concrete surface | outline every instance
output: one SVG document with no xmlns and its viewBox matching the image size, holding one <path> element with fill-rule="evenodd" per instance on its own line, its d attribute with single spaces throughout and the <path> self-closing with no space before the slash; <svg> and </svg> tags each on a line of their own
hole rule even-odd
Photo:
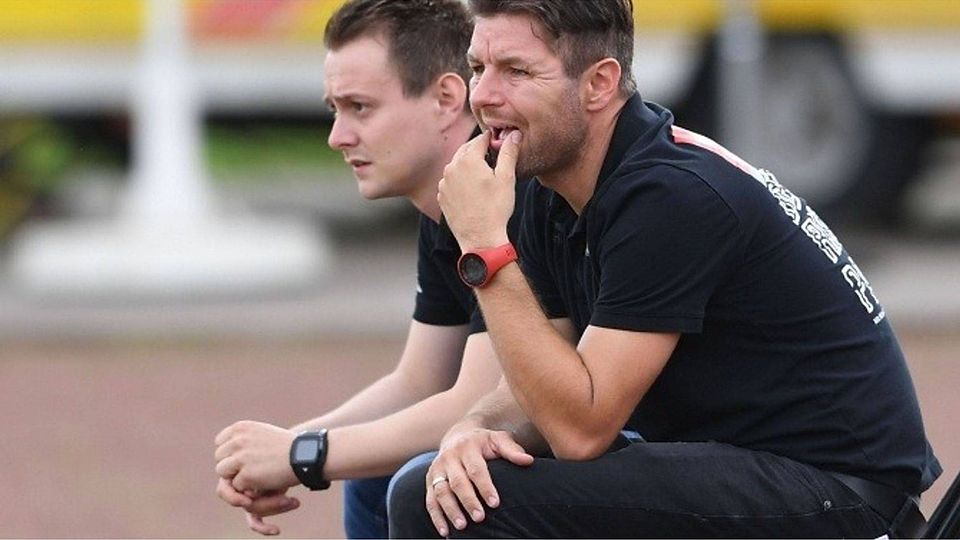
<svg viewBox="0 0 960 540">
<path fill-rule="evenodd" d="M 258 537 L 246 529 L 240 513 L 214 496 L 213 436 L 236 419 L 256 419 L 287 426 L 329 409 L 391 368 L 399 354 L 412 309 L 415 284 L 414 223 L 402 220 L 379 227 L 335 235 L 333 273 L 307 287 L 268 297 L 200 297 L 178 303 L 92 303 L 41 302 L 18 294 L 0 280 L 0 443 L 0 537 Z M 960 408 L 960 239 L 957 235 L 836 231 L 872 283 L 900 337 L 916 385 L 929 436 L 947 472 L 922 501 L 928 515 L 960 468 L 960 438 L 955 417 Z M 339 490 L 311 495 L 297 489 L 304 505 L 297 512 L 276 518 L 284 537 L 330 537 L 342 535 Z M 951 194 L 960 184 L 948 177 L 940 181 Z"/>
</svg>

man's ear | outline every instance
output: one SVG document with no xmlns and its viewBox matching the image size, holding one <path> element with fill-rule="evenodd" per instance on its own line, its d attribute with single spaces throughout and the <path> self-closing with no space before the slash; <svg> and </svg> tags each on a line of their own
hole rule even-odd
<svg viewBox="0 0 960 540">
<path fill-rule="evenodd" d="M 605 109 L 614 98 L 618 96 L 620 80 L 622 75 L 622 70 L 618 61 L 608 57 L 597 62 L 588 68 L 583 74 L 584 106 L 587 111 L 594 112 Z"/>
<path fill-rule="evenodd" d="M 449 71 L 440 76 L 433 85 L 434 96 L 436 100 L 438 113 L 444 120 L 443 125 L 445 129 L 465 114 L 466 103 L 468 92 L 466 84 L 460 76 Z"/>
</svg>

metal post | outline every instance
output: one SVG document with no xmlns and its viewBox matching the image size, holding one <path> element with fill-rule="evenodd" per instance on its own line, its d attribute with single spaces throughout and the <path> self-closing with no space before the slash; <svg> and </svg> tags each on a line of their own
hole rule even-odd
<svg viewBox="0 0 960 540">
<path fill-rule="evenodd" d="M 24 229 L 13 242 L 10 267 L 11 280 L 20 290 L 39 297 L 77 297 L 106 296 L 120 299 L 185 297 L 193 300 L 202 295 L 240 295 L 303 286 L 317 281 L 329 261 L 326 236 L 316 223 L 220 214 L 199 156 L 202 145 L 202 113 L 191 72 L 183 2 L 178 0 L 150 0 L 141 68 L 132 89 L 135 146 L 133 174 L 118 219 L 105 222 L 34 223 Z"/>
<path fill-rule="evenodd" d="M 764 34 L 758 16 L 755 0 L 727 0 L 725 21 L 720 31 L 718 51 L 718 104 L 720 143 L 749 161 L 759 148 L 761 135 L 758 106 L 762 97 L 763 71 L 763 59 L 765 52 Z"/>
</svg>

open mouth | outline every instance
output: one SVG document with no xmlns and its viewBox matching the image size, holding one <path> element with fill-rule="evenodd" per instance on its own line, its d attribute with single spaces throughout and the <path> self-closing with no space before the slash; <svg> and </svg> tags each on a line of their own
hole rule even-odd
<svg viewBox="0 0 960 540">
<path fill-rule="evenodd" d="M 351 166 L 355 168 L 359 168 L 370 164 L 372 162 L 356 159 L 351 159 L 347 161 Z"/>
<path fill-rule="evenodd" d="M 505 125 L 497 127 L 493 126 L 490 126 L 491 134 L 491 141 L 495 147 L 500 147 L 503 143 L 512 132 L 518 129 L 514 126 Z"/>
</svg>

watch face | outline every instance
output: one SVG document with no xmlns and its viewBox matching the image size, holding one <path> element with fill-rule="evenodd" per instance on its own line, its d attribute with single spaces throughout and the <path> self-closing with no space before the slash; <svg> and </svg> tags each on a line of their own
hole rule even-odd
<svg viewBox="0 0 960 540">
<path fill-rule="evenodd" d="M 484 260 L 478 255 L 472 253 L 468 253 L 463 256 L 460 261 L 460 273 L 462 278 L 468 285 L 477 286 L 485 282 L 487 271 L 487 266 Z"/>
<path fill-rule="evenodd" d="M 298 441 L 294 450 L 294 463 L 299 464 L 311 464 L 316 462 L 319 451 L 319 440 L 315 439 L 302 439 Z"/>
</svg>

